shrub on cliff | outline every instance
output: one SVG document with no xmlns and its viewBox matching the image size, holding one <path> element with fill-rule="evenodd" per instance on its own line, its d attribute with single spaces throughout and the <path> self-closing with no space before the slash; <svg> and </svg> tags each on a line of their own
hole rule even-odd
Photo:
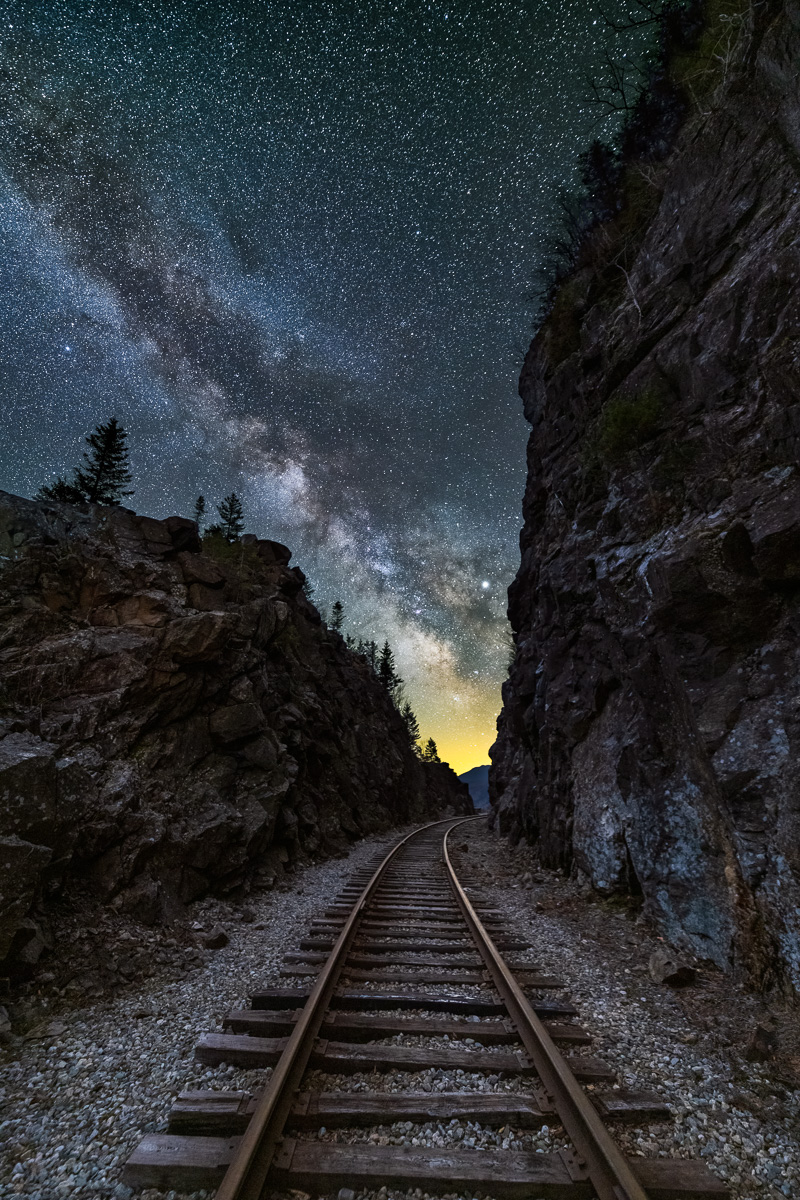
<svg viewBox="0 0 800 1200">
<path fill-rule="evenodd" d="M 597 447 L 600 457 L 608 464 L 615 464 L 654 436 L 663 411 L 663 399 L 655 388 L 647 388 L 634 395 L 612 397 L 601 410 L 597 428 Z"/>
<path fill-rule="evenodd" d="M 554 364 L 576 348 L 577 323 L 560 302 L 560 291 L 577 265 L 597 265 L 592 233 L 603 225 L 602 259 L 622 264 L 623 271 L 613 270 L 608 277 L 617 286 L 624 286 L 624 268 L 635 247 L 637 231 L 643 228 L 658 200 L 657 182 L 650 177 L 651 166 L 666 157 L 689 107 L 687 95 L 692 93 L 689 63 L 695 56 L 704 26 L 702 0 L 638 0 L 631 15 L 621 22 L 606 21 L 615 38 L 633 32 L 649 40 L 634 56 L 606 51 L 604 71 L 590 82 L 591 100 L 605 110 L 605 115 L 621 114 L 616 133 L 609 140 L 595 139 L 578 160 L 578 191 L 560 196 L 561 228 L 553 240 L 551 257 L 540 272 L 540 318 L 551 317 L 556 327 L 552 348 Z M 649 171 L 645 187 L 640 177 L 642 170 Z"/>
</svg>

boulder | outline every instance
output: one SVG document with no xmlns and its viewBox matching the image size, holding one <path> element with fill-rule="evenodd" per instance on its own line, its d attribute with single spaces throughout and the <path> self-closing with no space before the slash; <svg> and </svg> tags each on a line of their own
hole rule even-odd
<svg viewBox="0 0 800 1200">
<path fill-rule="evenodd" d="M 751 1033 L 744 1054 L 746 1060 L 752 1062 L 766 1062 L 773 1058 L 778 1049 L 778 1035 L 775 1029 L 767 1025 L 757 1024 Z"/>
<path fill-rule="evenodd" d="M 258 556 L 266 565 L 274 565 L 287 566 L 291 558 L 291 552 L 288 547 L 278 542 L 266 539 L 257 539 L 255 544 Z"/>
<path fill-rule="evenodd" d="M 216 709 L 210 716 L 209 727 L 212 736 L 223 745 L 229 745 L 252 739 L 258 735 L 265 728 L 265 718 L 260 708 L 253 703 L 241 703 Z"/>
<path fill-rule="evenodd" d="M 0 833 L 52 844 L 59 831 L 56 760 L 57 747 L 31 732 L 15 732 L 0 738 Z"/>
<path fill-rule="evenodd" d="M 657 983 L 665 983 L 673 987 L 681 987 L 693 985 L 697 980 L 697 972 L 692 966 L 680 963 L 670 951 L 663 949 L 657 949 L 650 957 L 648 967 L 651 978 Z"/>
<path fill-rule="evenodd" d="M 228 945 L 230 940 L 228 934 L 221 926 L 217 925 L 209 932 L 203 935 L 202 940 L 202 944 L 206 949 L 215 950 L 223 948 Z"/>
<path fill-rule="evenodd" d="M 204 555 L 183 551 L 178 554 L 177 558 L 184 580 L 188 584 L 199 584 L 211 589 L 223 588 L 226 580 L 225 574 L 214 560 Z"/>
<path fill-rule="evenodd" d="M 196 522 L 179 516 L 173 516 L 166 519 L 164 523 L 172 544 L 173 550 L 177 553 L 186 552 L 198 554 L 202 551 L 202 544 Z"/>
</svg>

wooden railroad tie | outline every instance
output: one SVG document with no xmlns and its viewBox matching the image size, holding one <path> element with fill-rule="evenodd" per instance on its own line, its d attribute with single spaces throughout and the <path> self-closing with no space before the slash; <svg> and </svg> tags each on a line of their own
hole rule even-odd
<svg viewBox="0 0 800 1200">
<path fill-rule="evenodd" d="M 126 1164 L 122 1179 L 131 1186 L 181 1190 L 218 1189 L 218 1200 L 252 1200 L 274 1190 L 326 1195 L 341 1189 L 423 1188 L 430 1193 L 486 1190 L 500 1200 L 726 1200 L 728 1192 L 700 1160 L 624 1157 L 602 1122 L 664 1120 L 670 1110 L 658 1096 L 617 1088 L 610 1066 L 584 1052 L 591 1040 L 568 999 L 542 993 L 564 992 L 564 984 L 531 961 L 505 960 L 503 954 L 531 954 L 532 946 L 506 930 L 503 914 L 486 902 L 479 887 L 465 888 L 448 859 L 447 832 L 460 820 L 434 823 L 406 837 L 373 867 L 359 871 L 285 958 L 279 973 L 296 984 L 261 988 L 250 997 L 251 1008 L 234 1008 L 224 1019 L 225 1032 L 207 1032 L 196 1045 L 195 1059 L 203 1064 L 272 1070 L 260 1091 L 185 1091 L 173 1103 L 168 1132 L 147 1134 Z M 576 1148 L 541 1153 L 456 1146 L 386 1145 L 308 1137 L 313 1131 L 371 1129 L 402 1123 L 445 1125 L 454 1119 L 496 1129 L 524 1130 L 552 1126 Z M 310 1090 L 309 1069 L 332 1075 L 453 1071 L 466 1086 L 473 1073 L 525 1080 L 519 1092 L 413 1090 L 348 1092 Z M 441 985 L 467 985 L 479 994 L 445 994 Z M 421 1047 L 393 1041 L 399 1037 L 423 1040 Z"/>
</svg>

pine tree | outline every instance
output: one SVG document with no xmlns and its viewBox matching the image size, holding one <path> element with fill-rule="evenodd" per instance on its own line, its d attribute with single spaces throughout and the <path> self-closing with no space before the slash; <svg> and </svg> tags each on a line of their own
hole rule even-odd
<svg viewBox="0 0 800 1200">
<path fill-rule="evenodd" d="M 420 733 L 418 721 L 408 701 L 406 701 L 401 710 L 401 715 L 406 725 L 410 743 L 416 749 Z"/>
<path fill-rule="evenodd" d="M 380 653 L 377 668 L 378 676 L 394 702 L 399 705 L 401 701 L 401 692 L 403 681 L 396 671 L 393 653 L 387 639 Z"/>
<path fill-rule="evenodd" d="M 127 434 L 114 416 L 108 422 L 99 424 L 86 439 L 90 451 L 84 451 L 84 465 L 75 468 L 71 482 L 60 476 L 54 484 L 42 487 L 37 494 L 38 498 L 59 500 L 73 503 L 86 502 L 104 505 L 119 505 L 122 498 L 134 495 L 133 490 L 128 489 L 131 479 L 126 441 Z"/>
<path fill-rule="evenodd" d="M 356 648 L 357 653 L 363 656 L 374 670 L 377 671 L 378 648 L 374 641 L 365 642 L 363 639 L 359 639 Z"/>
<path fill-rule="evenodd" d="M 95 430 L 86 440 L 92 452 L 84 452 L 85 466 L 76 468 L 74 482 L 77 489 L 84 493 L 86 500 L 91 503 L 110 505 L 119 505 L 122 498 L 134 495 L 133 490 L 126 490 L 131 481 L 126 440 L 127 434 L 114 416 L 107 423 L 98 425 Z"/>
<path fill-rule="evenodd" d="M 199 495 L 195 501 L 193 517 L 201 534 L 206 511 L 206 502 L 204 496 Z"/>
<path fill-rule="evenodd" d="M 336 600 L 332 607 L 332 613 L 331 628 L 337 632 L 341 632 L 344 618 L 344 606 L 340 600 Z"/>
<path fill-rule="evenodd" d="M 244 530 L 243 508 L 240 500 L 235 492 L 230 492 L 217 507 L 221 522 L 222 534 L 228 543 L 238 542 Z"/>
<path fill-rule="evenodd" d="M 430 736 L 422 751 L 422 757 L 423 761 L 441 763 L 436 744 L 433 738 Z"/>
</svg>

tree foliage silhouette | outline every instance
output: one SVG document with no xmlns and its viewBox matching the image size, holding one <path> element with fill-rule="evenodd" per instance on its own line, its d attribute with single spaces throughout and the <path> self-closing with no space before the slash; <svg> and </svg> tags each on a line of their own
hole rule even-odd
<svg viewBox="0 0 800 1200">
<path fill-rule="evenodd" d="M 379 653 L 377 644 L 374 640 L 366 641 L 359 640 L 357 647 L 357 652 L 365 657 L 372 668 L 377 672 L 378 666 L 377 667 Z"/>
<path fill-rule="evenodd" d="M 193 517 L 198 526 L 199 532 L 202 532 L 202 528 L 205 517 L 206 509 L 206 502 L 203 495 L 199 495 L 195 502 L 193 513 Z"/>
<path fill-rule="evenodd" d="M 90 449 L 84 452 L 84 463 L 74 469 L 71 482 L 60 476 L 54 484 L 43 486 L 36 495 L 41 499 L 51 499 L 75 503 L 86 502 L 104 505 L 119 505 L 122 499 L 135 494 L 128 486 L 132 482 L 126 441 L 127 434 L 116 418 L 112 417 L 107 422 L 99 424 L 86 440 Z"/>
<path fill-rule="evenodd" d="M 393 653 L 387 640 L 386 640 L 377 661 L 377 672 L 378 676 L 394 702 L 399 706 L 401 702 L 403 679 L 397 674 Z"/>
<path fill-rule="evenodd" d="M 344 606 L 340 600 L 336 600 L 332 606 L 332 611 L 331 628 L 337 632 L 341 632 L 344 619 Z"/>
<path fill-rule="evenodd" d="M 436 744 L 433 738 L 430 736 L 422 751 L 422 760 L 428 762 L 441 762 L 438 752 Z"/>
<path fill-rule="evenodd" d="M 416 717 L 408 701 L 405 701 L 400 713 L 405 723 L 411 745 L 416 749 L 420 733 L 419 725 Z"/>
<path fill-rule="evenodd" d="M 244 523 L 242 503 L 235 492 L 230 492 L 217 507 L 221 522 L 221 533 L 227 542 L 232 543 L 238 541 L 244 530 Z"/>
</svg>

